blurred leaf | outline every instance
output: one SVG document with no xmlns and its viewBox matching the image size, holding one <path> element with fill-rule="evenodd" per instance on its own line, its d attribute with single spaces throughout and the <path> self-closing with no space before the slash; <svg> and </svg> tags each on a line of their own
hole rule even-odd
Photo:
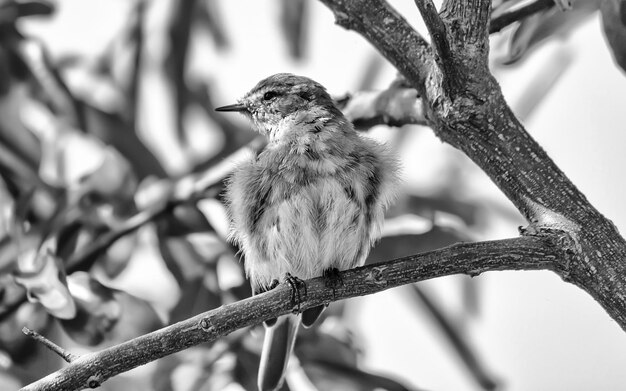
<svg viewBox="0 0 626 391">
<path fill-rule="evenodd" d="M 39 165 L 41 153 L 40 141 L 25 127 L 21 117 L 23 107 L 28 99 L 26 86 L 22 84 L 12 84 L 0 98 L 0 118 L 2 118 L 0 125 L 0 143 L 2 143 L 4 148 L 8 149 L 15 158 L 20 160 L 20 165 L 26 165 L 33 170 Z M 6 53 L 0 46 L 0 62 L 1 62 L 7 59 L 2 55 Z M 0 75 L 0 80 L 6 77 L 10 79 L 14 76 L 10 75 Z M 0 70 L 4 65 L 0 63 Z"/>
<path fill-rule="evenodd" d="M 134 46 L 133 66 L 128 91 L 128 95 L 130 98 L 131 105 L 128 109 L 131 120 L 131 126 L 136 129 L 136 123 L 138 115 L 137 111 L 139 96 L 139 92 L 140 72 L 142 64 L 142 55 L 144 47 L 144 36 L 143 31 L 145 23 L 147 5 L 147 1 L 138 1 L 135 11 L 134 19 L 130 24 L 131 28 L 129 40 Z"/>
<path fill-rule="evenodd" d="M 626 72 L 626 0 L 602 0 L 601 10 L 603 29 L 606 39 L 613 55 L 614 60 L 621 69 Z"/>
<path fill-rule="evenodd" d="M 580 0 L 574 2 L 572 10 L 563 12 L 556 7 L 534 14 L 521 21 L 512 36 L 509 45 L 509 51 L 505 58 L 500 61 L 505 64 L 512 64 L 523 58 L 528 52 L 537 47 L 545 40 L 552 37 L 567 36 L 586 19 L 599 9 L 601 0 Z"/>
<path fill-rule="evenodd" d="M 107 146 L 102 150 L 102 159 L 95 169 L 80 178 L 80 188 L 75 190 L 82 194 L 94 194 L 108 201 L 116 201 L 126 203 L 133 201 L 133 197 L 138 185 L 135 175 L 127 160 L 123 157 L 114 149 Z"/>
<path fill-rule="evenodd" d="M 235 367 L 233 372 L 235 380 L 247 391 L 258 391 L 257 382 L 257 377 L 259 366 L 260 356 L 257 352 L 256 354 L 247 349 L 241 349 L 237 351 Z M 279 391 L 283 391 L 288 389 L 285 384 Z"/>
<path fill-rule="evenodd" d="M 85 112 L 87 125 L 86 128 L 88 133 L 96 136 L 106 144 L 109 144 L 122 154 L 130 163 L 138 179 L 142 179 L 149 175 L 153 175 L 162 178 L 168 175 L 158 160 L 139 138 L 133 128 L 118 114 L 108 113 L 86 103 Z"/>
<path fill-rule="evenodd" d="M 391 236 L 386 236 L 381 239 L 379 243 L 374 246 L 367 259 L 367 264 L 384 261 L 436 249 L 461 241 L 467 240 L 467 236 L 453 229 L 434 226 L 431 230 L 423 234 L 411 234 Z"/>
<path fill-rule="evenodd" d="M 33 0 L 23 1 L 25 0 L 13 1 L 5 0 L 0 3 L 0 29 L 4 34 L 8 31 L 13 32 L 18 18 L 40 15 L 49 15 L 54 11 L 54 7 L 52 3 L 44 0 Z"/>
<path fill-rule="evenodd" d="M 33 77 L 33 81 L 42 93 L 36 93 L 32 94 L 34 98 L 40 99 L 50 106 L 55 114 L 62 118 L 64 122 L 78 129 L 84 129 L 84 120 L 81 106 L 71 93 L 59 73 L 57 69 L 52 63 L 48 51 L 44 45 L 39 42 L 32 40 L 22 40 L 16 48 L 22 60 L 28 67 L 29 72 Z"/>
<path fill-rule="evenodd" d="M 77 305 L 78 310 L 76 316 L 72 319 L 61 320 L 63 328 L 73 340 L 86 345 L 96 345 L 106 340 L 110 344 L 122 342 L 154 330 L 163 324 L 152 307 L 142 300 L 125 292 L 107 287 L 85 272 L 76 272 L 68 277 L 68 285 Z"/>
<path fill-rule="evenodd" d="M 97 264 L 109 278 L 113 279 L 123 272 L 127 267 L 138 244 L 138 237 L 137 232 L 130 232 L 120 238 L 109 246 L 106 252 L 106 256 Z"/>
<path fill-rule="evenodd" d="M 347 366 L 356 367 L 358 360 L 358 354 L 361 348 L 355 344 L 354 337 L 345 326 L 340 319 L 333 317 L 328 317 L 319 326 L 300 330 L 294 352 L 303 364 L 310 361 L 319 362 L 323 362 L 334 365 Z"/>
<path fill-rule="evenodd" d="M 7 352 L 14 361 L 21 363 L 29 360 L 31 355 L 35 352 L 35 345 L 37 342 L 21 333 L 21 328 L 25 326 L 39 330 L 47 330 L 49 323 L 49 316 L 47 312 L 42 310 L 40 305 L 21 300 L 19 305 L 5 318 L 0 321 L 0 350 Z M 0 277 L 0 285 L 2 293 L 2 305 L 3 310 L 7 304 L 10 305 L 21 298 L 24 290 L 20 285 L 16 284 L 12 276 L 8 275 L 4 275 Z"/>
<path fill-rule="evenodd" d="M 381 376 L 372 374 L 354 367 L 319 361 L 309 361 L 301 363 L 302 367 L 309 378 L 318 390 L 331 391 L 401 391 L 418 390 L 415 388 L 411 388 L 391 379 Z"/>
<path fill-rule="evenodd" d="M 166 56 L 165 71 L 174 91 L 176 105 L 175 118 L 179 139 L 184 141 L 185 135 L 183 124 L 183 117 L 187 104 L 187 99 L 185 77 L 185 73 L 187 64 L 190 33 L 193 23 L 193 17 L 196 6 L 197 0 L 181 0 L 174 3 L 169 33 L 170 44 L 169 47 L 170 51 Z"/>
<path fill-rule="evenodd" d="M 65 320 L 61 322 L 65 330 L 72 339 L 82 344 L 89 345 L 94 345 L 98 344 L 104 340 L 105 336 L 114 326 L 118 320 L 122 311 L 121 306 L 114 297 L 113 292 L 110 288 L 106 287 L 93 278 L 86 272 L 77 272 L 67 277 L 70 291 L 76 302 L 78 310 L 75 317 Z"/>
<path fill-rule="evenodd" d="M 67 319 L 74 317 L 76 313 L 76 306 L 69 292 L 66 281 L 64 268 L 57 257 L 51 252 L 53 251 L 47 244 L 43 244 L 41 248 L 34 254 L 34 250 L 29 254 L 21 254 L 18 265 L 19 271 L 15 277 L 16 281 L 26 288 L 28 300 L 42 304 L 50 314 L 58 318 Z"/>
<path fill-rule="evenodd" d="M 406 287 L 406 291 L 413 293 L 413 297 L 417 299 L 421 305 L 429 313 L 441 332 L 446 338 L 458 356 L 474 379 L 480 386 L 484 390 L 493 390 L 497 389 L 499 384 L 484 366 L 478 358 L 478 354 L 471 348 L 468 339 L 455 324 L 445 313 L 440 305 L 435 301 L 422 289 L 416 284 L 411 284 Z"/>
<path fill-rule="evenodd" d="M 225 48 L 228 44 L 228 40 L 222 22 L 222 16 L 218 7 L 219 3 L 214 1 L 202 1 L 198 4 L 199 6 L 198 10 L 195 15 L 196 20 L 200 26 L 206 27 L 217 48 Z"/>
<path fill-rule="evenodd" d="M 81 232 L 82 224 L 79 222 L 74 222 L 62 227 L 58 233 L 56 253 L 55 254 L 59 259 L 64 260 L 68 259 L 71 254 L 75 251 L 79 236 Z"/>
<path fill-rule="evenodd" d="M 475 203 L 462 201 L 455 198 L 450 194 L 445 192 L 429 196 L 409 195 L 399 203 L 404 213 L 412 213 L 429 217 L 440 211 L 456 216 L 462 220 L 467 226 L 471 226 L 476 223 L 480 210 L 479 206 Z"/>
<path fill-rule="evenodd" d="M 0 8 L 0 13 L 15 14 L 16 18 L 40 15 L 50 15 L 56 10 L 53 2 L 42 0 L 19 0 L 17 1 L 5 1 Z"/>
<path fill-rule="evenodd" d="M 156 362 L 157 369 L 155 370 L 151 380 L 151 386 L 154 391 L 174 391 L 172 380 L 173 373 L 183 362 L 182 356 L 191 349 L 187 349 L 177 354 L 169 355 L 158 360 Z"/>
<path fill-rule="evenodd" d="M 204 171 L 214 165 L 252 141 L 257 135 L 250 128 L 238 126 L 229 120 L 227 116 L 222 115 L 214 110 L 215 106 L 213 103 L 209 94 L 210 86 L 205 82 L 196 82 L 194 86 L 190 86 L 187 91 L 189 101 L 194 103 L 200 107 L 211 120 L 217 124 L 222 133 L 224 140 L 224 144 L 218 153 L 205 161 L 197 164 L 192 171 L 197 172 Z"/>
<path fill-rule="evenodd" d="M 302 59 L 305 50 L 304 46 L 306 42 L 306 30 L 308 15 L 308 9 L 307 0 L 283 0 L 281 10 L 281 25 L 283 36 L 287 41 L 290 55 L 295 59 Z"/>
<path fill-rule="evenodd" d="M 163 224 L 164 230 L 163 234 L 170 237 L 184 236 L 193 233 L 205 232 L 206 233 L 211 233 L 215 232 L 212 226 L 201 211 L 196 205 L 188 204 L 179 204 L 172 207 L 171 212 L 164 219 Z"/>
<path fill-rule="evenodd" d="M 198 314 L 218 307 L 223 304 L 220 296 L 215 291 L 211 291 L 207 289 L 203 282 L 203 278 L 197 278 L 186 282 L 181 288 L 181 295 L 178 304 L 174 307 L 170 313 L 170 323 L 177 322 Z"/>
<path fill-rule="evenodd" d="M 208 244 L 213 249 L 202 249 L 198 248 L 185 237 L 167 237 L 163 235 L 162 230 L 164 228 L 159 228 L 159 247 L 166 265 L 181 287 L 189 282 L 211 273 L 213 274 L 212 278 L 216 278 L 215 269 L 218 258 L 222 254 L 224 250 L 223 246 L 214 241 Z M 214 295 L 222 292 L 218 287 L 212 287 Z M 211 240 L 207 236 L 206 240 Z M 159 223 L 159 227 L 163 226 Z"/>
</svg>

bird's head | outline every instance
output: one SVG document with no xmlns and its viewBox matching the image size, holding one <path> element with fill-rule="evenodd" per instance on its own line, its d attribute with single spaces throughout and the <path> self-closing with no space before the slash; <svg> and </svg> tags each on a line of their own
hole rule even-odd
<svg viewBox="0 0 626 391">
<path fill-rule="evenodd" d="M 297 128 L 301 124 L 306 123 L 321 117 L 331 118 L 335 116 L 342 116 L 341 112 L 336 108 L 331 98 L 322 85 L 308 78 L 285 73 L 279 73 L 262 80 L 235 104 L 216 108 L 217 111 L 231 111 L 243 113 L 251 119 L 261 133 L 273 138 L 280 137 L 288 130 Z"/>
</svg>

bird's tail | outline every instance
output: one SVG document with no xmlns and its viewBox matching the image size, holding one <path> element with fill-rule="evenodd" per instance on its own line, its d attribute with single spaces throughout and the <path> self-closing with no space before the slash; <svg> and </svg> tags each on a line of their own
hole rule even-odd
<svg viewBox="0 0 626 391">
<path fill-rule="evenodd" d="M 279 389 L 282 385 L 284 379 L 288 361 L 293 349 L 300 321 L 300 316 L 296 315 L 287 315 L 278 318 L 276 324 L 271 327 L 266 327 L 265 335 L 258 374 L 258 383 L 259 391 L 274 391 Z"/>
</svg>

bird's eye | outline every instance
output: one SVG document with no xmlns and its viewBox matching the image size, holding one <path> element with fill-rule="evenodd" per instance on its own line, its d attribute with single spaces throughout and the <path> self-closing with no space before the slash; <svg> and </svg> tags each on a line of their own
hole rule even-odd
<svg viewBox="0 0 626 391">
<path fill-rule="evenodd" d="M 268 100 L 270 100 L 278 96 L 278 93 L 275 91 L 268 91 L 263 95 L 263 99 L 267 101 Z"/>
</svg>

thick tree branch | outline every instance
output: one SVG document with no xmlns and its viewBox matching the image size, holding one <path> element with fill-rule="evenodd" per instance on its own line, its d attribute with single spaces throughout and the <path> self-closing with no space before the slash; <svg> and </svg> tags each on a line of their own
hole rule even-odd
<svg viewBox="0 0 626 391">
<path fill-rule="evenodd" d="M 564 278 L 583 288 L 596 299 L 619 324 L 626 331 L 626 243 L 613 224 L 595 209 L 527 132 L 506 103 L 497 82 L 488 69 L 488 29 L 491 0 L 445 0 L 440 15 L 445 25 L 456 71 L 462 74 L 460 94 L 449 96 L 443 89 L 441 81 L 443 68 L 438 67 L 429 57 L 421 39 L 397 13 L 388 10 L 390 6 L 383 0 L 321 0 L 342 20 L 359 20 L 343 25 L 362 34 L 395 66 L 420 93 L 423 98 L 431 127 L 440 138 L 461 150 L 485 171 L 535 228 L 565 230 L 574 238 L 576 245 L 573 251 L 569 272 Z M 418 57 L 410 53 L 424 53 Z"/>
<path fill-rule="evenodd" d="M 335 290 L 326 287 L 323 277 L 306 281 L 307 293 L 300 305 L 301 310 L 333 301 L 371 294 L 402 285 L 437 277 L 461 273 L 475 276 L 487 271 L 498 270 L 551 270 L 561 275 L 567 274 L 568 254 L 554 244 L 562 240 L 569 241 L 560 233 L 539 236 L 526 236 L 510 239 L 476 243 L 462 243 L 434 251 L 367 266 L 342 272 L 343 285 Z M 283 283 L 271 291 L 234 303 L 223 306 L 148 334 L 98 352 L 84 355 L 74 360 L 67 367 L 23 388 L 22 391 L 48 390 L 76 390 L 84 388 L 95 388 L 111 377 L 139 366 L 198 344 L 213 341 L 241 328 L 256 325 L 267 319 L 293 312 L 296 307 L 291 301 L 291 291 L 289 285 Z"/>
</svg>

